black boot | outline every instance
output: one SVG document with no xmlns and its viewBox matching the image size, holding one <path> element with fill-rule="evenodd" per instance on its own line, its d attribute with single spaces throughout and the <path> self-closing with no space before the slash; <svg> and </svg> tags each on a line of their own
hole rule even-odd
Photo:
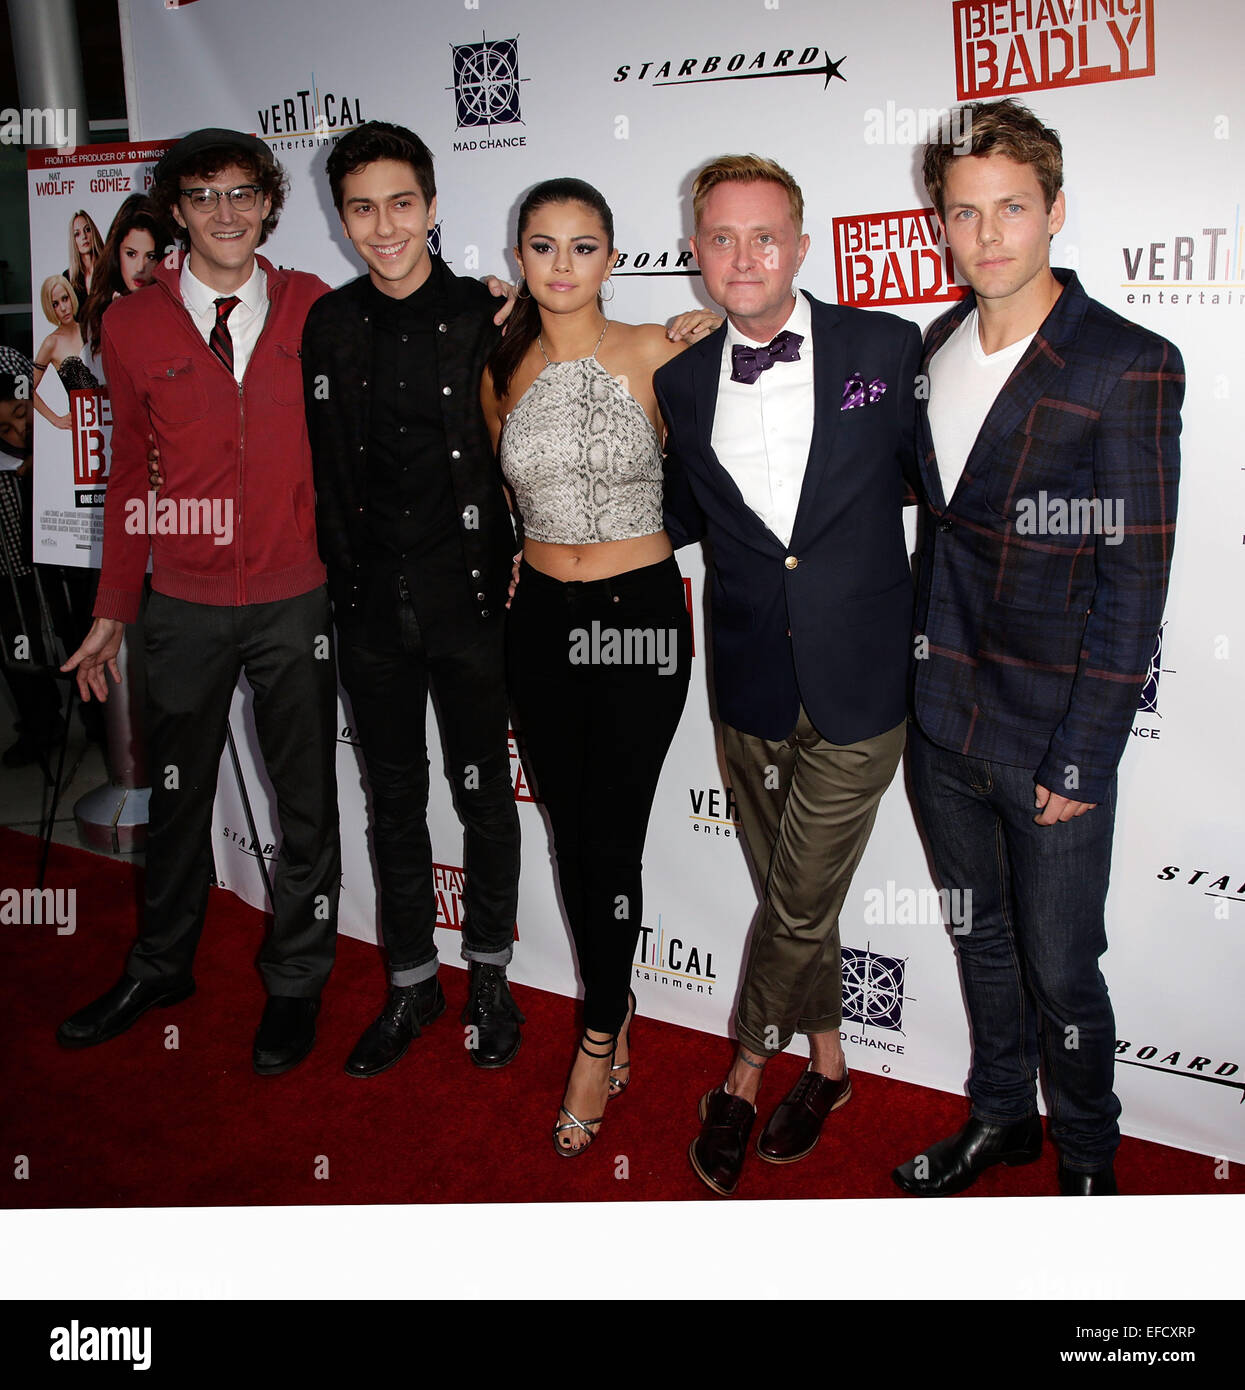
<svg viewBox="0 0 1245 1390">
<path fill-rule="evenodd" d="M 511 997 L 504 968 L 470 961 L 470 996 L 461 1016 L 463 1024 L 476 1028 L 474 1036 L 468 1039 L 471 1060 L 479 1067 L 491 1069 L 503 1067 L 517 1055 L 521 1041 L 520 1026 L 525 1020 Z"/>
<path fill-rule="evenodd" d="M 429 980 L 407 986 L 391 986 L 385 1006 L 378 1017 L 364 1033 L 345 1064 L 347 1074 L 360 1077 L 374 1076 L 394 1065 L 405 1053 L 411 1040 L 419 1036 L 422 1028 L 440 1016 L 447 1006 L 438 979 L 434 976 Z"/>
<path fill-rule="evenodd" d="M 918 1196 L 946 1196 L 965 1190 L 988 1168 L 999 1163 L 1014 1166 L 1032 1163 L 1040 1157 L 1043 1135 L 1041 1117 L 1034 1115 L 1007 1125 L 995 1125 L 972 1118 L 955 1135 L 932 1144 L 925 1152 L 894 1169 L 892 1179 L 904 1190 Z"/>
</svg>

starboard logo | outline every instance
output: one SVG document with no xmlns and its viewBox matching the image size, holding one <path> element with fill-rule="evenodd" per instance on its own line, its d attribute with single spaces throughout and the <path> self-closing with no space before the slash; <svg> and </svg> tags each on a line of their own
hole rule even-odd
<svg viewBox="0 0 1245 1390">
<path fill-rule="evenodd" d="M 1241 1103 L 1245 1103 L 1245 1081 L 1232 1079 L 1240 1072 L 1239 1064 L 1231 1061 L 1217 1061 L 1212 1057 L 1174 1048 L 1160 1057 L 1158 1047 L 1152 1044 L 1136 1046 L 1130 1041 L 1117 1039 L 1115 1050 L 1117 1063 L 1209 1083 L 1239 1091 Z"/>
<path fill-rule="evenodd" d="M 1217 873 L 1211 870 L 1198 868 L 1186 869 L 1180 866 L 1166 865 L 1155 875 L 1158 880 L 1168 882 L 1178 881 L 1195 888 L 1204 896 L 1245 903 L 1245 874 Z M 1221 914 L 1226 916 L 1226 901 Z"/>
<path fill-rule="evenodd" d="M 958 301 L 966 292 L 966 286 L 955 283 L 952 258 L 933 207 L 846 216 L 832 219 L 839 303 L 861 307 Z"/>
<path fill-rule="evenodd" d="M 666 931 L 659 913 L 656 927 L 640 926 L 637 958 L 633 966 L 636 979 L 658 984 L 688 993 L 712 995 L 716 980 L 712 952 Z"/>
<path fill-rule="evenodd" d="M 1155 72 L 1153 0 L 991 0 L 953 0 L 953 16 L 957 90 L 960 100 L 1011 95 L 1045 89 L 1150 76 Z"/>
<path fill-rule="evenodd" d="M 904 1054 L 904 1044 L 887 1039 L 873 1038 L 861 1031 L 866 1026 L 894 1032 L 902 1032 L 903 1006 L 908 997 L 904 992 L 906 960 L 873 952 L 867 948 L 863 950 L 848 948 L 842 949 L 842 1015 L 844 1024 L 855 1023 L 861 1027 L 854 1033 L 842 1028 L 840 1039 L 862 1047 L 884 1051 L 898 1056 Z"/>
<path fill-rule="evenodd" d="M 1180 304 L 1202 307 L 1237 305 L 1245 301 L 1245 231 L 1238 204 L 1231 218 L 1208 219 L 1199 229 L 1189 228 L 1186 233 L 1161 240 L 1121 248 L 1125 277 L 1120 288 L 1130 291 L 1125 297 L 1127 305 Z"/>
<path fill-rule="evenodd" d="M 288 149 L 322 142 L 335 137 L 366 121 L 358 95 L 338 91 L 322 90 L 313 74 L 309 86 L 257 109 L 256 116 L 260 136 L 278 149 Z"/>
<path fill-rule="evenodd" d="M 434 863 L 432 867 L 434 894 L 436 905 L 436 926 L 461 932 L 464 918 L 463 893 L 465 882 L 465 873 L 462 867 Z M 519 936 L 516 923 L 514 939 L 518 940 Z"/>
<path fill-rule="evenodd" d="M 485 128 L 489 136 L 453 141 L 454 152 L 521 147 L 526 145 L 526 136 L 491 137 L 492 126 L 522 123 L 520 96 L 521 84 L 528 80 L 519 73 L 517 38 L 490 41 L 482 34 L 482 42 L 452 46 L 456 129 Z"/>
<path fill-rule="evenodd" d="M 832 61 L 828 52 L 817 46 L 807 46 L 800 50 L 793 48 L 779 48 L 770 61 L 765 50 L 754 53 L 737 52 L 724 59 L 720 54 L 694 58 L 653 60 L 619 65 L 612 80 L 618 84 L 630 80 L 650 83 L 654 86 L 686 85 L 698 83 L 803 76 L 823 76 L 826 89 L 833 78 L 847 82 L 840 69 L 847 55 Z"/>
<path fill-rule="evenodd" d="M 248 856 L 258 859 L 275 860 L 277 851 L 274 842 L 263 844 L 253 838 L 224 826 L 222 830 L 223 837 L 230 841 L 232 846 Z"/>
<path fill-rule="evenodd" d="M 707 838 L 714 837 L 733 839 L 738 837 L 738 818 L 733 789 L 729 787 L 693 787 L 688 789 L 691 811 L 688 819 L 694 832 Z"/>
<path fill-rule="evenodd" d="M 664 249 L 659 251 L 630 251 L 620 250 L 612 274 L 616 276 L 647 276 L 670 275 L 691 277 L 700 275 L 700 270 L 695 264 L 691 250 Z"/>
</svg>

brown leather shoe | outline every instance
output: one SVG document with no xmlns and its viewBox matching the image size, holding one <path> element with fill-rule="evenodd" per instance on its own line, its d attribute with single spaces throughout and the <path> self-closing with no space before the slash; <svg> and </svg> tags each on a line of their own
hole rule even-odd
<svg viewBox="0 0 1245 1390">
<path fill-rule="evenodd" d="M 699 1110 L 702 1126 L 701 1133 L 689 1147 L 689 1160 L 698 1177 L 720 1195 L 732 1196 L 737 1187 L 747 1148 L 748 1139 L 756 1116 L 756 1107 L 718 1087 L 701 1098 Z"/>
<path fill-rule="evenodd" d="M 852 1090 L 850 1076 L 846 1071 L 843 1078 L 834 1080 L 807 1069 L 774 1111 L 755 1147 L 760 1157 L 772 1163 L 790 1163 L 805 1157 L 817 1144 L 823 1123 L 829 1114 L 843 1105 L 851 1098 Z"/>
</svg>

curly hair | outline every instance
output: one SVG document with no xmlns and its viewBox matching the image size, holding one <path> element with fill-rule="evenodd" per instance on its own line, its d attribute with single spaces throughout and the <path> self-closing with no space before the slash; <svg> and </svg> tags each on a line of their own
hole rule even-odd
<svg viewBox="0 0 1245 1390">
<path fill-rule="evenodd" d="M 174 218 L 173 211 L 180 201 L 182 179 L 189 178 L 208 183 L 227 167 L 234 164 L 243 170 L 248 180 L 261 188 L 262 194 L 271 200 L 268 214 L 264 219 L 258 245 L 262 245 L 276 228 L 289 186 L 288 177 L 279 162 L 263 163 L 248 150 L 235 146 L 224 144 L 205 149 L 176 169 L 164 171 L 151 189 L 150 195 L 156 214 L 171 224 L 184 250 L 189 244 L 189 232 Z"/>
</svg>

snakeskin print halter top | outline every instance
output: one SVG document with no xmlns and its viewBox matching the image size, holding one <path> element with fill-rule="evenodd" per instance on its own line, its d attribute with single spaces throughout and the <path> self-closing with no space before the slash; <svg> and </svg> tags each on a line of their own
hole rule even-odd
<svg viewBox="0 0 1245 1390">
<path fill-rule="evenodd" d="M 500 442 L 499 462 L 515 496 L 527 537 L 540 542 L 575 545 L 635 538 L 662 530 L 663 473 L 661 444 L 645 411 L 620 382 L 592 357 L 551 363 L 538 340 L 546 365 L 506 419 Z"/>
</svg>

